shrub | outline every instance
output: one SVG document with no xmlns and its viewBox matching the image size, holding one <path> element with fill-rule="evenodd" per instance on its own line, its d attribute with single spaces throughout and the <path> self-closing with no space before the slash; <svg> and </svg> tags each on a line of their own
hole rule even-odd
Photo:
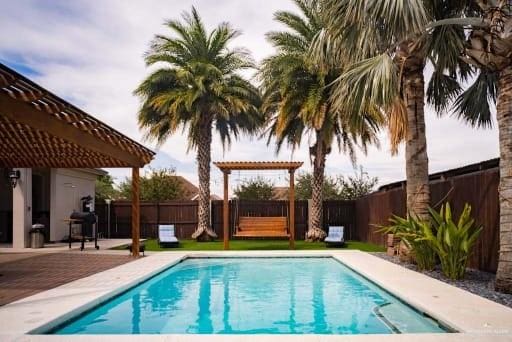
<svg viewBox="0 0 512 342">
<path fill-rule="evenodd" d="M 439 212 L 429 207 L 430 221 L 422 221 L 410 214 L 406 219 L 395 215 L 390 220 L 390 225 L 382 228 L 379 232 L 392 233 L 401 239 L 412 252 L 420 270 L 431 270 L 435 267 L 437 257 L 440 261 L 442 272 L 447 277 L 454 280 L 463 278 L 472 249 L 483 227 L 475 227 L 475 221 L 471 217 L 471 206 L 466 203 L 463 210 L 456 223 L 453 218 L 451 206 L 447 203 L 441 207 Z"/>
<path fill-rule="evenodd" d="M 424 227 L 425 237 L 440 259 L 442 270 L 445 276 L 451 279 L 462 279 L 464 276 L 471 250 L 483 227 L 475 227 L 474 221 L 471 217 L 471 206 L 466 203 L 464 209 L 456 223 L 453 221 L 451 206 L 447 203 L 441 207 L 439 212 L 431 208 L 429 209 L 432 220 L 432 225 L 437 229 L 430 229 L 430 225 Z"/>
<path fill-rule="evenodd" d="M 243 183 L 238 185 L 233 191 L 236 198 L 243 200 L 272 200 L 273 194 L 274 184 L 270 181 L 260 176 L 258 177 L 243 181 Z"/>
<path fill-rule="evenodd" d="M 419 269 L 422 270 L 433 270 L 436 264 L 436 253 L 429 242 L 425 237 L 425 230 L 432 231 L 432 227 L 430 227 L 430 222 L 424 222 L 410 215 L 406 219 L 395 215 L 390 220 L 390 225 L 384 227 L 379 231 L 386 233 L 391 233 L 400 238 L 411 251 Z"/>
</svg>

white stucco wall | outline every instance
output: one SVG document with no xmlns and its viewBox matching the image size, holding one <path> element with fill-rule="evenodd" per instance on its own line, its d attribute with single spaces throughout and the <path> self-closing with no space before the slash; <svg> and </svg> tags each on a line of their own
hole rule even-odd
<svg viewBox="0 0 512 342">
<path fill-rule="evenodd" d="M 93 170 L 77 169 L 51 169 L 51 183 L 50 190 L 51 194 L 50 217 L 51 223 L 50 236 L 50 240 L 54 241 L 58 241 L 68 236 L 68 225 L 64 220 L 69 218 L 72 210 L 81 211 L 81 203 L 80 198 L 90 195 L 94 198 L 95 194 L 95 181 L 98 175 Z"/>
<path fill-rule="evenodd" d="M 13 212 L 13 248 L 24 248 L 29 246 L 29 231 L 32 225 L 32 169 L 28 168 L 21 168 L 19 169 L 15 169 L 20 171 L 20 178 L 18 179 L 16 187 L 12 190 Z"/>
</svg>

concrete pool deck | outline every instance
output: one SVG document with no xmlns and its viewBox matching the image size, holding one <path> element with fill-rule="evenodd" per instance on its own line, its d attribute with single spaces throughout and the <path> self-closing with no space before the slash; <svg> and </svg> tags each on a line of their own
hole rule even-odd
<svg viewBox="0 0 512 342">
<path fill-rule="evenodd" d="M 394 264 L 367 253 L 351 250 L 341 251 L 309 251 L 305 252 L 281 251 L 216 252 L 212 251 L 196 252 L 159 252 L 137 260 L 23 299 L 0 308 L 0 340 L 33 341 L 95 340 L 110 341 L 118 340 L 183 341 L 260 341 L 272 339 L 300 341 L 339 340 L 350 341 L 442 341 L 512 341 L 512 309 L 506 307 L 424 275 Z M 66 321 L 72 317 L 143 281 L 185 258 L 194 256 L 210 257 L 281 256 L 332 256 L 406 302 L 459 332 L 452 334 L 357 335 L 106 335 L 68 335 L 64 336 L 48 335 L 25 335 L 46 331 Z"/>
</svg>

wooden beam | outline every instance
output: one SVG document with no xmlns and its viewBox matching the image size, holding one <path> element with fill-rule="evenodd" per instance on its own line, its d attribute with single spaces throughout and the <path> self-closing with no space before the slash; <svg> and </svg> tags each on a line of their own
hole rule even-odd
<svg viewBox="0 0 512 342">
<path fill-rule="evenodd" d="M 15 82 L 15 78 L 12 75 L 0 73 L 0 87 L 7 87 L 11 85 Z"/>
<path fill-rule="evenodd" d="M 76 144 L 88 150 L 102 154 L 121 161 L 128 166 L 144 167 L 145 162 L 138 157 L 98 138 L 48 114 L 37 109 L 31 104 L 14 99 L 4 93 L 0 93 L 0 115 L 19 123 L 27 125 L 37 130 L 44 131 L 54 136 Z"/>
<path fill-rule="evenodd" d="M 225 171 L 223 172 L 224 180 L 224 187 L 223 210 L 223 244 L 224 250 L 229 250 L 229 208 L 228 187 L 229 175 L 229 171 Z"/>
<path fill-rule="evenodd" d="M 238 170 L 285 170 L 296 169 L 302 166 L 303 162 L 273 162 L 269 161 L 265 162 L 257 162 L 239 161 L 237 162 L 214 162 L 213 164 L 223 171 Z"/>
<path fill-rule="evenodd" d="M 132 170 L 132 225 L 132 255 L 135 257 L 139 257 L 140 226 L 140 183 L 139 168 L 134 167 Z"/>
<path fill-rule="evenodd" d="M 295 206 L 294 173 L 295 169 L 290 169 L 289 172 L 290 178 L 289 183 L 290 181 L 289 188 L 289 211 L 290 239 L 289 248 L 291 249 L 295 249 Z"/>
</svg>

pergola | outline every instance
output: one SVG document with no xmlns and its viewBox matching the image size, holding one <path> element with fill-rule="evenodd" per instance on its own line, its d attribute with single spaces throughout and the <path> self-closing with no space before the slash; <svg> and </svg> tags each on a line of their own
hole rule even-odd
<svg viewBox="0 0 512 342">
<path fill-rule="evenodd" d="M 132 168 L 132 187 L 133 191 L 132 210 L 132 225 L 133 255 L 139 256 L 140 213 L 139 208 L 139 169 L 151 161 L 155 153 L 76 107 L 2 64 L 0 64 L 0 168 L 32 168 L 37 167 L 60 168 L 114 168 L 127 167 Z"/>
<path fill-rule="evenodd" d="M 289 239 L 289 243 L 290 249 L 294 249 L 295 245 L 295 210 L 294 177 L 294 172 L 304 164 L 301 162 L 250 162 L 239 161 L 235 162 L 213 162 L 223 173 L 224 186 L 223 209 L 223 235 L 224 249 L 229 250 L 229 202 L 228 193 L 229 175 L 232 170 L 288 170 L 290 176 L 289 179 L 289 230 L 290 234 Z"/>
</svg>

